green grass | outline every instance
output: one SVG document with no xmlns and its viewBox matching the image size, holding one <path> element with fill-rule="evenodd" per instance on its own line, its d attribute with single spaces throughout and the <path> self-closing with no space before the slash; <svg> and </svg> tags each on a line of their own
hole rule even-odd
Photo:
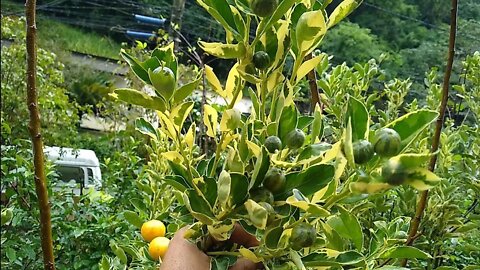
<svg viewBox="0 0 480 270">
<path fill-rule="evenodd" d="M 62 23 L 47 19 L 39 19 L 37 25 L 38 27 L 39 43 L 45 47 L 85 53 L 110 58 L 117 59 L 121 48 L 120 44 L 117 43 L 108 37 L 99 35 L 95 33 L 82 30 Z"/>
<path fill-rule="evenodd" d="M 97 33 L 91 32 L 72 26 L 50 19 L 44 17 L 39 15 L 37 20 L 38 34 L 38 41 L 40 46 L 57 52 L 62 51 L 72 51 L 110 58 L 119 59 L 119 53 L 121 48 L 120 44 L 108 37 L 100 35 Z M 2 15 L 14 14 L 16 16 L 24 16 L 24 5 L 17 2 L 6 0 L 1 0 Z"/>
</svg>

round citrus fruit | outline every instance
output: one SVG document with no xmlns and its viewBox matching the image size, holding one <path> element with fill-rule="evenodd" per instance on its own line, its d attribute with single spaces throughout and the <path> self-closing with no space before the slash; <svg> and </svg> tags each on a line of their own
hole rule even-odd
<svg viewBox="0 0 480 270">
<path fill-rule="evenodd" d="M 158 67 L 149 74 L 152 84 L 158 93 L 167 100 L 169 100 L 173 94 L 175 89 L 175 76 L 173 72 L 170 68 L 166 67 Z"/>
<path fill-rule="evenodd" d="M 267 189 L 273 193 L 276 193 L 280 191 L 284 188 L 286 181 L 285 175 L 284 174 L 280 169 L 276 168 L 271 168 L 266 174 L 263 182 L 263 186 Z"/>
<path fill-rule="evenodd" d="M 316 237 L 316 232 L 315 228 L 311 225 L 307 223 L 301 223 L 293 227 L 289 241 L 290 241 L 291 246 L 294 250 L 298 250 L 302 248 L 312 246 L 315 241 Z"/>
<path fill-rule="evenodd" d="M 275 136 L 271 136 L 267 137 L 264 144 L 267 149 L 270 153 L 274 153 L 276 150 L 280 150 L 282 147 L 282 143 L 279 137 Z"/>
<path fill-rule="evenodd" d="M 360 164 L 366 163 L 367 162 L 372 158 L 374 154 L 374 150 L 372 145 L 369 141 L 365 140 L 360 140 L 353 143 L 353 149 L 354 159 L 355 163 Z"/>
<path fill-rule="evenodd" d="M 408 177 L 408 174 L 403 166 L 396 160 L 388 160 L 382 167 L 381 175 L 385 182 L 386 182 L 391 185 L 399 185 L 403 184 Z"/>
<path fill-rule="evenodd" d="M 268 54 L 264 51 L 257 51 L 253 56 L 253 62 L 255 67 L 260 70 L 263 70 L 269 67 L 270 65 L 270 58 Z"/>
<path fill-rule="evenodd" d="M 285 139 L 287 147 L 291 149 L 297 149 L 304 145 L 305 139 L 305 135 L 303 131 L 299 129 L 294 129 L 287 134 Z"/>
<path fill-rule="evenodd" d="M 170 241 L 168 238 L 164 237 L 155 237 L 150 243 L 148 248 L 149 254 L 153 260 L 158 260 L 159 258 L 163 258 L 163 257 L 167 251 Z"/>
<path fill-rule="evenodd" d="M 162 221 L 156 220 L 151 220 L 144 223 L 141 228 L 141 234 L 144 240 L 148 242 L 152 241 L 153 239 L 157 237 L 161 237 L 165 236 L 166 230 L 166 228 Z"/>
<path fill-rule="evenodd" d="M 274 201 L 274 197 L 272 193 L 268 190 L 264 188 L 259 188 L 255 190 L 254 190 L 250 193 L 251 199 L 258 203 L 259 202 L 266 202 L 270 204 L 272 204 Z"/>
<path fill-rule="evenodd" d="M 252 0 L 250 4 L 250 6 L 254 14 L 260 17 L 266 17 L 272 15 L 278 5 L 278 0 Z"/>
<path fill-rule="evenodd" d="M 389 157 L 397 155 L 401 149 L 401 138 L 399 134 L 395 130 L 388 128 L 383 128 L 376 133 L 374 141 L 374 149 L 377 154 L 384 157 Z"/>
</svg>

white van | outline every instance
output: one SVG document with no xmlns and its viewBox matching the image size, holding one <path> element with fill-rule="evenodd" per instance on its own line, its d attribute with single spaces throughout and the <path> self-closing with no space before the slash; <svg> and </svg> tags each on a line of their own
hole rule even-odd
<svg viewBox="0 0 480 270">
<path fill-rule="evenodd" d="M 63 183 L 57 185 L 57 188 L 69 187 L 73 188 L 73 192 L 78 195 L 83 193 L 84 190 L 92 188 L 98 190 L 101 186 L 101 173 L 99 161 L 94 151 L 83 149 L 77 149 L 58 147 L 50 147 L 46 146 L 44 150 L 46 157 L 55 164 L 55 170 Z"/>
</svg>

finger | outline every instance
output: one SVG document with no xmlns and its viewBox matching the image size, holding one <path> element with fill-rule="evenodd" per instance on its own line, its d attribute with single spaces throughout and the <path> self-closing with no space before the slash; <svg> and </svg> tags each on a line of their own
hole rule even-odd
<svg viewBox="0 0 480 270">
<path fill-rule="evenodd" d="M 170 243 L 161 265 L 160 270 L 173 270 L 196 269 L 210 269 L 210 259 L 205 253 L 201 251 L 193 244 L 189 242 L 184 238 L 184 234 L 188 228 L 185 227 L 176 232 Z"/>
<path fill-rule="evenodd" d="M 230 241 L 238 244 L 248 248 L 251 247 L 258 246 L 260 242 L 255 238 L 255 236 L 245 231 L 245 229 L 239 224 L 237 222 L 229 240 Z"/>
</svg>

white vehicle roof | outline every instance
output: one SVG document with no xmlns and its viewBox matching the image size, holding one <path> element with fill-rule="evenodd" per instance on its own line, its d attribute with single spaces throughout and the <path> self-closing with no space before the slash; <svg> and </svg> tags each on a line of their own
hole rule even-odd
<svg viewBox="0 0 480 270">
<path fill-rule="evenodd" d="M 90 150 L 82 149 L 77 149 L 61 147 L 52 147 L 46 146 L 44 151 L 48 159 L 53 161 L 55 164 L 62 165 L 80 165 L 94 167 L 100 167 L 99 161 L 94 151 Z"/>
</svg>

